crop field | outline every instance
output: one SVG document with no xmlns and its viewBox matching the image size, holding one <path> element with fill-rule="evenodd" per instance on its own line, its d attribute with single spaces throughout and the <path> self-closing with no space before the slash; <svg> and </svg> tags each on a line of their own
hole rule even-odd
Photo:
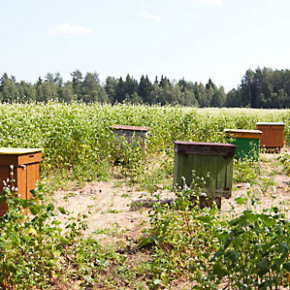
<svg viewBox="0 0 290 290">
<path fill-rule="evenodd" d="M 44 104 L 0 104 L 0 147 L 43 148 L 43 158 L 40 168 L 40 182 L 31 201 L 24 201 L 16 197 L 11 188 L 5 188 L 2 198 L 9 204 L 9 212 L 0 219 L 0 284 L 3 289 L 290 289 L 290 224 L 289 220 L 290 182 L 290 110 L 230 109 L 203 109 L 165 106 L 117 105 L 48 103 Z M 190 188 L 173 191 L 174 141 L 188 141 L 228 143 L 224 129 L 256 129 L 256 122 L 285 122 L 284 137 L 285 145 L 280 154 L 261 153 L 257 162 L 250 160 L 234 160 L 232 198 L 222 200 L 221 210 L 216 207 L 201 209 L 194 205 L 192 197 L 200 193 L 201 185 L 196 181 Z M 151 127 L 143 149 L 138 142 L 129 143 L 118 139 L 109 127 L 115 124 Z M 31 215 L 24 216 L 21 207 L 30 207 Z"/>
</svg>

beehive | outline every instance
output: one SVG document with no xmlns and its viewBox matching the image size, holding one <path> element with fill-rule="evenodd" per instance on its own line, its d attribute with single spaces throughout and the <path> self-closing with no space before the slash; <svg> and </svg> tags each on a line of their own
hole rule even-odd
<svg viewBox="0 0 290 290">
<path fill-rule="evenodd" d="M 235 139 L 231 142 L 236 145 L 237 145 L 236 154 L 235 153 L 235 158 L 240 159 L 249 159 L 257 161 L 259 156 L 259 145 L 262 132 L 259 130 L 254 130 L 232 129 L 225 129 L 225 133 L 228 138 L 232 138 Z"/>
<path fill-rule="evenodd" d="M 267 152 L 280 152 L 284 145 L 284 128 L 285 124 L 281 122 L 258 122 L 257 124 L 256 122 L 257 128 L 257 129 L 262 131 L 262 133 L 260 143 L 260 148 L 265 148 L 266 153 Z"/>
<path fill-rule="evenodd" d="M 150 130 L 152 128 L 147 127 L 133 126 L 121 125 L 117 125 L 117 124 L 110 127 L 116 135 L 119 140 L 123 139 L 125 140 L 130 144 L 134 142 L 135 141 L 140 142 L 141 146 L 144 147 L 146 146 L 146 136 Z"/>
<path fill-rule="evenodd" d="M 12 185 L 17 188 L 17 192 L 20 197 L 24 199 L 29 199 L 33 196 L 29 191 L 36 188 L 36 182 L 39 181 L 39 166 L 42 156 L 42 149 L 4 148 L 0 148 L 0 187 L 1 193 L 6 185 Z M 0 202 L 0 216 L 4 215 L 8 209 L 6 202 Z M 11 184 L 11 176 L 15 181 Z"/>
<path fill-rule="evenodd" d="M 179 141 L 174 143 L 175 156 L 174 171 L 174 187 L 184 188 L 185 185 L 190 187 L 194 176 L 196 177 L 203 178 L 205 182 L 204 191 L 207 195 L 209 199 L 211 198 L 215 200 L 220 208 L 221 204 L 221 197 L 230 198 L 232 189 L 233 161 L 235 153 L 236 145 L 229 144 L 215 143 L 185 142 Z"/>
</svg>

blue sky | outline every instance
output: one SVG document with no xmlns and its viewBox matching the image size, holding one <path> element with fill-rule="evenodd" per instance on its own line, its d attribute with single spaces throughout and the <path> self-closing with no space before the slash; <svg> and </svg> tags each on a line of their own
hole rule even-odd
<svg viewBox="0 0 290 290">
<path fill-rule="evenodd" d="M 0 0 L 0 18 L 1 34 L 0 57 L 0 76 L 5 72 L 15 75 L 17 80 L 36 81 L 39 76 L 44 77 L 47 72 L 55 73 L 59 72 L 65 80 L 70 79 L 70 73 L 78 68 L 83 74 L 96 71 L 103 83 L 107 76 L 124 77 L 128 74 L 139 80 L 142 74 L 149 76 L 151 80 L 162 75 L 167 76 L 171 80 L 178 80 L 182 78 L 189 81 L 206 83 L 210 77 L 216 85 L 223 85 L 227 91 L 238 86 L 247 68 L 254 69 L 265 66 L 275 69 L 290 69 L 290 39 L 289 35 L 290 21 L 290 0 L 284 0 L 101 0 L 52 0 L 48 1 L 38 0 Z"/>
</svg>

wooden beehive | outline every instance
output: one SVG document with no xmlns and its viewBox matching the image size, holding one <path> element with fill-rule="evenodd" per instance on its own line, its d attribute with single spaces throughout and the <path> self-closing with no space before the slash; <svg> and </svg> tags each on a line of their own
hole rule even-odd
<svg viewBox="0 0 290 290">
<path fill-rule="evenodd" d="M 5 184 L 10 185 L 12 185 L 17 188 L 17 192 L 20 197 L 24 199 L 29 199 L 33 196 L 29 191 L 36 188 L 36 182 L 39 181 L 39 164 L 41 160 L 42 156 L 42 149 L 4 148 L 0 148 L 0 189 L 2 193 Z M 7 212 L 8 208 L 6 203 L 0 201 L 0 216 L 4 215 Z M 15 181 L 11 184 L 11 176 Z"/>
<path fill-rule="evenodd" d="M 207 194 L 208 198 L 213 198 L 219 207 L 221 206 L 221 197 L 231 198 L 233 167 L 233 160 L 235 153 L 236 145 L 229 144 L 215 143 L 185 142 L 174 142 L 175 157 L 174 172 L 174 187 L 179 187 L 184 188 L 185 185 L 190 187 L 193 177 L 193 171 L 195 176 L 195 177 L 204 178 L 205 184 L 203 191 Z"/>
<path fill-rule="evenodd" d="M 258 130 L 262 131 L 262 133 L 260 141 L 260 148 L 265 148 L 265 152 L 280 152 L 282 147 L 284 146 L 284 128 L 285 124 L 281 122 L 258 122 L 257 124 L 256 122 L 257 128 Z"/>
<path fill-rule="evenodd" d="M 121 138 L 125 139 L 129 144 L 133 143 L 135 141 L 140 142 L 141 146 L 145 148 L 146 142 L 146 136 L 150 130 L 152 128 L 147 127 L 133 126 L 121 125 L 117 125 L 117 124 L 110 127 L 116 135 L 119 140 L 121 140 Z"/>
<path fill-rule="evenodd" d="M 237 145 L 235 156 L 238 159 L 251 159 L 257 161 L 259 156 L 259 144 L 262 132 L 262 131 L 258 130 L 254 130 L 234 129 L 225 129 L 225 133 L 228 138 L 233 138 L 233 144 Z"/>
</svg>

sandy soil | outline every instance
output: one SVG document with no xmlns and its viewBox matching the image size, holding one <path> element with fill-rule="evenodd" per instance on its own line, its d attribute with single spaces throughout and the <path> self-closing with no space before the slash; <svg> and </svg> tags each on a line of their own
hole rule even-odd
<svg viewBox="0 0 290 290">
<path fill-rule="evenodd" d="M 154 200 L 152 195 L 144 191 L 140 191 L 133 187 L 127 186 L 118 179 L 107 182 L 100 182 L 87 184 L 82 187 L 73 187 L 68 190 L 59 190 L 55 192 L 54 197 L 55 206 L 60 206 L 73 213 L 74 217 L 80 214 L 89 214 L 87 220 L 88 227 L 87 234 L 94 233 L 101 234 L 98 237 L 105 242 L 120 241 L 130 241 L 135 239 L 140 234 L 141 230 L 149 220 L 148 212 L 151 208 L 147 206 L 136 207 L 139 200 L 146 201 Z M 290 178 L 284 174 L 281 166 L 277 165 L 277 154 L 263 154 L 261 165 L 261 174 L 269 177 L 274 169 L 277 174 L 270 177 L 274 180 L 274 185 L 265 187 L 266 191 L 262 197 L 260 208 L 270 207 L 278 204 L 282 201 L 285 201 L 285 208 L 289 210 L 290 196 Z M 248 190 L 247 184 L 240 183 L 235 184 L 231 199 L 223 199 L 221 211 L 228 211 L 233 205 L 237 213 L 241 212 L 246 206 L 238 205 L 234 202 L 235 197 L 245 195 Z M 173 193 L 163 190 L 159 192 L 163 199 L 173 198 Z M 258 193 L 259 187 L 255 186 L 251 188 Z"/>
<path fill-rule="evenodd" d="M 97 238 L 102 245 L 114 243 L 121 249 L 135 242 L 140 235 L 142 230 L 145 226 L 149 226 L 149 221 L 150 201 L 154 200 L 153 195 L 147 192 L 138 190 L 138 187 L 130 187 L 126 185 L 124 180 L 117 179 L 113 179 L 109 182 L 104 182 L 88 183 L 81 187 L 73 186 L 68 190 L 63 189 L 56 191 L 53 197 L 55 206 L 64 208 L 76 217 L 79 215 L 88 214 L 87 222 L 88 228 L 85 235 L 95 233 Z M 278 154 L 263 154 L 260 164 L 261 176 L 272 181 L 270 185 L 264 184 L 251 186 L 252 195 L 261 196 L 261 203 L 257 209 L 269 208 L 284 202 L 285 211 L 289 211 L 290 197 L 290 177 L 285 175 L 282 166 L 277 163 Z M 221 211 L 225 213 L 233 206 L 235 209 L 235 214 L 241 213 L 247 205 L 239 205 L 233 200 L 237 197 L 246 195 L 249 190 L 248 184 L 242 183 L 235 183 L 233 186 L 232 198 L 228 199 L 222 199 L 222 204 Z M 172 284 L 170 289 L 190 289 L 192 285 L 186 280 L 179 279 Z M 160 190 L 158 193 L 163 201 L 175 197 L 172 191 Z M 60 214 L 57 218 L 62 219 L 66 217 Z M 265 192 L 261 195 L 261 188 Z M 133 255 L 132 259 L 139 259 Z"/>
<path fill-rule="evenodd" d="M 57 207 L 63 207 L 75 217 L 79 215 L 88 214 L 87 221 L 88 228 L 85 233 L 86 235 L 94 233 L 99 235 L 97 237 L 102 244 L 115 242 L 124 243 L 134 240 L 139 236 L 145 224 L 149 224 L 149 216 L 148 212 L 151 208 L 149 204 L 154 199 L 152 195 L 144 191 L 140 191 L 136 188 L 127 186 L 124 184 L 120 184 L 120 180 L 114 180 L 107 182 L 89 183 L 82 187 L 75 187 L 68 190 L 59 190 L 54 193 L 54 205 Z M 173 192 L 162 191 L 162 198 L 172 198 Z M 58 218 L 65 219 L 61 214 Z"/>
</svg>

